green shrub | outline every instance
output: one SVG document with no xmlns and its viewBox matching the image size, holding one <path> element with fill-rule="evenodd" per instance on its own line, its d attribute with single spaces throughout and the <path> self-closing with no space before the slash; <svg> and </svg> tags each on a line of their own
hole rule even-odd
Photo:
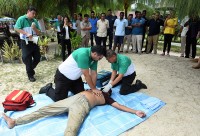
<svg viewBox="0 0 200 136">
<path fill-rule="evenodd" d="M 3 57 L 10 62 L 12 62 L 12 63 L 16 60 L 20 60 L 18 61 L 22 62 L 22 51 L 23 50 L 19 49 L 19 47 L 16 42 L 15 43 L 11 37 L 11 44 L 9 45 L 7 41 L 4 42 L 4 46 L 2 47 Z"/>
</svg>

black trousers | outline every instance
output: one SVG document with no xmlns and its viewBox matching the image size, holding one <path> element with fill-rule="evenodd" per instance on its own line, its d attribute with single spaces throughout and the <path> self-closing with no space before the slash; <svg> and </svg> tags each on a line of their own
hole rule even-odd
<svg viewBox="0 0 200 136">
<path fill-rule="evenodd" d="M 171 48 L 171 44 L 173 36 L 172 34 L 164 34 L 164 45 L 163 52 L 167 51 L 166 50 L 167 45 L 168 45 L 167 52 L 168 53 L 169 53 Z"/>
<path fill-rule="evenodd" d="M 47 91 L 49 92 L 46 92 L 46 95 L 50 97 L 52 100 L 57 101 L 64 99 L 68 97 L 68 92 L 70 91 L 74 94 L 80 93 L 80 92 L 84 91 L 84 84 L 81 77 L 79 79 L 75 80 L 71 80 L 66 77 L 61 73 L 59 72 L 61 71 L 57 70 L 55 76 L 54 80 L 55 84 L 55 89 L 52 88 Z"/>
<path fill-rule="evenodd" d="M 196 37 L 192 37 L 194 38 L 187 36 L 186 39 L 185 55 L 187 55 L 184 57 L 189 58 L 190 50 L 190 45 L 192 45 L 192 58 L 195 58 L 196 56 L 196 49 L 197 41 Z"/>
<path fill-rule="evenodd" d="M 62 52 L 62 60 L 65 61 L 66 57 L 66 46 L 67 44 L 68 57 L 71 53 L 71 43 L 70 39 L 62 39 L 61 43 L 62 49 L 61 48 Z"/>
<path fill-rule="evenodd" d="M 102 41 L 103 43 L 103 45 L 106 49 L 106 43 L 107 37 L 98 37 L 97 35 L 97 45 L 101 45 Z"/>
<path fill-rule="evenodd" d="M 112 49 L 113 37 L 113 31 L 109 31 L 108 30 L 107 35 L 109 38 L 109 49 Z"/>
<path fill-rule="evenodd" d="M 61 32 L 57 32 L 57 38 L 58 44 L 61 44 Z"/>
<path fill-rule="evenodd" d="M 97 33 L 90 32 L 90 34 L 91 46 L 94 46 L 93 38 L 95 38 L 95 42 L 97 42 L 96 38 L 97 39 L 96 33 L 97 35 Z"/>
<path fill-rule="evenodd" d="M 142 87 L 137 84 L 133 84 L 132 86 L 132 84 L 136 76 L 136 72 L 133 73 L 133 74 L 123 77 L 121 81 L 122 81 L 121 84 L 120 93 L 121 95 L 125 95 L 139 91 L 141 88 Z"/>
<path fill-rule="evenodd" d="M 36 68 L 37 64 L 40 62 L 40 58 L 41 58 L 39 46 L 33 43 L 34 42 L 29 42 L 28 46 L 24 40 L 21 40 L 22 55 L 22 59 L 24 63 L 26 66 L 26 70 L 28 77 L 30 77 L 34 76 L 35 73 L 34 68 Z"/>
</svg>

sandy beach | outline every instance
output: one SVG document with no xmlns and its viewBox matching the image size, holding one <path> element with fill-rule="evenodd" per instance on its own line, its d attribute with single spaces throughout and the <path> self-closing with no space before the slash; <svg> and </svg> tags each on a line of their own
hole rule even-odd
<svg viewBox="0 0 200 136">
<path fill-rule="evenodd" d="M 136 79 L 139 79 L 145 83 L 149 88 L 144 90 L 139 91 L 148 95 L 156 97 L 164 101 L 166 104 L 164 107 L 144 122 L 124 133 L 120 136 L 200 136 L 200 69 L 192 69 L 193 62 L 188 59 L 183 58 L 171 55 L 170 57 L 165 56 L 150 54 L 143 54 L 141 55 L 129 53 L 125 55 L 130 57 L 134 63 L 136 67 L 136 71 L 137 75 Z M 49 55 L 50 61 L 41 61 L 36 69 L 36 82 L 30 82 L 27 78 L 24 64 L 9 64 L 11 63 L 1 64 L 0 62 L 0 102 L 3 101 L 5 96 L 10 92 L 15 89 L 27 90 L 33 94 L 37 94 L 40 88 L 46 84 L 46 83 L 53 82 L 55 72 L 57 68 L 61 61 L 53 59 L 54 47 L 51 43 Z M 111 70 L 110 65 L 104 57 L 99 63 L 98 67 L 98 71 L 103 70 Z"/>
</svg>

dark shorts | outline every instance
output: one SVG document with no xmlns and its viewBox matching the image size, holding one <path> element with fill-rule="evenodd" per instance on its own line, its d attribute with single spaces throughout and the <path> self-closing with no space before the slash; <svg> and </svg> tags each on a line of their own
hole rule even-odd
<svg viewBox="0 0 200 136">
<path fill-rule="evenodd" d="M 124 36 L 115 36 L 114 39 L 114 44 L 121 44 L 119 45 L 123 44 Z"/>
</svg>

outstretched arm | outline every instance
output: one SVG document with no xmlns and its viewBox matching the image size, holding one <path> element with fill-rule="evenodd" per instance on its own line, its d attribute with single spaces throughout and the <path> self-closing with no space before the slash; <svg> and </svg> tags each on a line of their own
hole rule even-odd
<svg viewBox="0 0 200 136">
<path fill-rule="evenodd" d="M 140 117 L 143 117 L 147 115 L 142 111 L 132 109 L 122 105 L 116 102 L 115 102 L 110 105 L 122 111 L 128 112 L 134 114 L 135 114 Z"/>
</svg>

